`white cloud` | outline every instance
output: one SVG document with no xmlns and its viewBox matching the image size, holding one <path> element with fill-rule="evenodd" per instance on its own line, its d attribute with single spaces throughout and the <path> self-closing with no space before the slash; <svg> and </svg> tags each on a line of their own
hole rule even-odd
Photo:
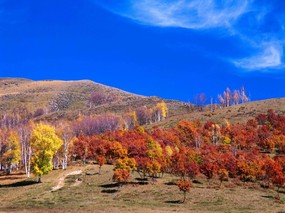
<svg viewBox="0 0 285 213">
<path fill-rule="evenodd" d="M 255 70 L 274 69 L 283 67 L 282 59 L 283 55 L 283 47 L 280 43 L 276 42 L 268 42 L 270 43 L 265 43 L 261 46 L 263 47 L 258 54 L 251 57 L 246 58 L 234 61 L 233 62 L 237 67 L 248 70 Z"/>
<path fill-rule="evenodd" d="M 229 36 L 234 36 L 240 39 L 242 48 L 246 48 L 245 52 L 248 52 L 248 57 L 235 60 L 229 59 L 227 60 L 240 69 L 251 71 L 263 71 L 271 69 L 279 69 L 284 67 L 282 59 L 284 42 L 277 40 L 279 32 L 274 32 L 259 34 L 258 30 L 263 24 L 273 5 L 263 4 L 255 0 L 121 0 L 121 3 L 116 3 L 116 7 L 108 8 L 112 12 L 130 19 L 142 24 L 161 27 L 177 27 L 195 30 L 201 30 L 217 28 L 222 28 L 227 30 Z M 284 30 L 284 23 L 280 21 L 280 28 Z M 245 18 L 243 23 L 239 22 L 241 18 Z M 242 25 L 246 23 L 249 25 Z"/>
<path fill-rule="evenodd" d="M 121 15 L 142 23 L 155 26 L 168 27 L 177 27 L 193 29 L 204 29 L 222 27 L 230 28 L 240 16 L 247 12 L 248 8 L 249 0 L 242 0 L 238 1 L 234 0 L 224 0 L 220 1 L 214 0 L 173 0 L 169 1 L 161 0 L 143 0 L 139 1 L 130 1 L 130 9 L 126 12 L 117 12 Z"/>
</svg>

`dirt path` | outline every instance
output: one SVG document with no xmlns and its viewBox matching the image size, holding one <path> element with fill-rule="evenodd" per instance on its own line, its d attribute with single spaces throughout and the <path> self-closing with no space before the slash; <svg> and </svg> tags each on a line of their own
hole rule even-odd
<svg viewBox="0 0 285 213">
<path fill-rule="evenodd" d="M 73 175 L 77 175 L 82 173 L 82 170 L 78 170 L 74 171 L 70 173 L 69 173 L 64 176 L 60 178 L 59 177 L 59 181 L 58 183 L 54 188 L 53 186 L 51 191 L 55 191 L 58 190 L 64 186 L 64 181 L 66 177 Z"/>
<path fill-rule="evenodd" d="M 74 184 L 71 186 L 77 187 L 75 186 L 79 186 L 82 182 L 82 180 L 80 179 L 76 179 Z"/>
</svg>

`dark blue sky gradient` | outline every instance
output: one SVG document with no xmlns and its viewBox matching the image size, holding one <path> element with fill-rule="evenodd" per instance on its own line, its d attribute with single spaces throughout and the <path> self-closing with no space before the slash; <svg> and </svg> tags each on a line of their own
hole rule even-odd
<svg viewBox="0 0 285 213">
<path fill-rule="evenodd" d="M 135 93 L 145 95 L 153 95 L 185 101 L 192 101 L 195 95 L 202 92 L 206 93 L 207 97 L 215 97 L 227 87 L 237 89 L 244 85 L 253 100 L 285 96 L 285 70 L 283 64 L 283 42 L 282 15 L 285 7 L 281 0 L 272 6 L 265 0 L 260 10 L 266 8 L 269 12 L 264 15 L 262 23 L 256 25 L 248 12 L 239 18 L 239 22 L 230 30 L 226 27 L 206 27 L 198 30 L 192 27 L 162 26 L 153 22 L 149 23 L 132 17 L 120 14 L 117 9 L 118 5 L 112 5 L 111 1 L 99 5 L 90 0 L 71 1 L 65 0 L 51 0 L 47 1 L 29 0 L 0 0 L 0 77 L 22 77 L 36 80 L 45 79 L 60 79 L 65 80 L 88 79 Z M 263 46 L 255 45 L 250 41 L 251 35 L 260 40 L 260 44 L 266 43 L 264 49 L 268 48 L 270 54 L 276 53 L 281 61 L 276 62 L 273 66 L 257 67 L 252 69 L 252 65 L 244 64 L 237 66 L 233 61 L 261 54 Z M 130 5 L 124 0 L 124 7 Z"/>
</svg>

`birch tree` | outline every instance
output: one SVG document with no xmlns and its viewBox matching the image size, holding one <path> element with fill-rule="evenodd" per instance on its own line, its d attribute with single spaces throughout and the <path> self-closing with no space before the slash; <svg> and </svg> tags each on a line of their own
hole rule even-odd
<svg viewBox="0 0 285 213">
<path fill-rule="evenodd" d="M 160 121 L 165 119 L 166 118 L 168 113 L 168 109 L 166 103 L 164 102 L 160 102 L 162 103 L 157 103 L 155 107 L 154 107 L 152 111 L 153 113 L 153 121 L 156 122 L 160 122 Z"/>
<path fill-rule="evenodd" d="M 24 165 L 25 172 L 28 178 L 29 177 L 30 177 L 31 158 L 32 154 L 32 150 L 30 142 L 31 133 L 32 129 L 31 124 L 26 124 L 28 125 L 23 125 L 18 128 L 19 138 L 20 136 L 21 152 L 21 159 L 22 157 L 21 163 L 23 167 Z"/>
<path fill-rule="evenodd" d="M 68 153 L 71 142 L 74 136 L 70 123 L 62 121 L 62 122 L 59 123 L 57 127 L 57 133 L 63 141 L 63 145 L 61 146 L 56 155 L 56 157 L 59 162 L 57 162 L 57 165 L 61 164 L 62 165 L 62 169 L 67 169 L 68 161 Z"/>
</svg>

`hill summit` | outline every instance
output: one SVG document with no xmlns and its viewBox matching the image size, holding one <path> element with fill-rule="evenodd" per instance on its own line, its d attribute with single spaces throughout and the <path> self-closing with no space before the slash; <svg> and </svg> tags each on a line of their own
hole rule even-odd
<svg viewBox="0 0 285 213">
<path fill-rule="evenodd" d="M 157 97 L 149 97 L 135 94 L 88 80 L 69 81 L 49 80 L 34 81 L 29 79 L 17 78 L 0 78 L 0 108 L 2 112 L 8 112 L 16 108 L 24 107 L 33 113 L 43 111 L 45 115 L 44 117 L 50 119 L 64 118 L 73 119 L 79 114 L 89 115 L 93 114 L 97 115 L 109 113 L 121 114 L 129 110 L 133 110 L 139 107 L 144 106 L 152 107 L 157 103 L 164 101 L 167 103 L 169 110 L 169 114 L 176 114 L 177 111 L 186 112 L 185 103 L 177 101 L 167 100 Z"/>
</svg>

